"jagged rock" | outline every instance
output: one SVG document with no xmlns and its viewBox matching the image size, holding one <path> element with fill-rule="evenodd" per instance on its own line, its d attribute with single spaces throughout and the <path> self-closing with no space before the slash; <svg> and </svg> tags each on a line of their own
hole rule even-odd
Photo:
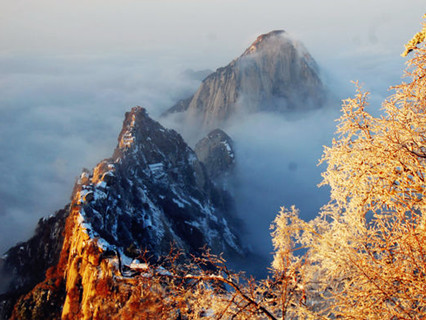
<svg viewBox="0 0 426 320">
<path fill-rule="evenodd" d="M 231 172 L 235 165 L 235 156 L 233 148 L 233 141 L 222 129 L 215 129 L 197 143 L 194 150 L 198 158 L 205 166 L 208 174 L 211 179 L 214 180 Z"/>
<path fill-rule="evenodd" d="M 275 111 L 281 112 L 304 111 L 320 107 L 325 100 L 326 92 L 319 76 L 317 67 L 315 62 L 303 45 L 293 39 L 285 32 L 280 30 L 259 36 L 255 42 L 238 58 L 225 67 L 218 69 L 204 80 L 195 94 L 190 98 L 180 101 L 163 115 L 185 111 L 187 120 L 200 120 L 204 128 L 213 129 L 240 112 Z"/>
<path fill-rule="evenodd" d="M 163 128 L 159 123 L 152 120 L 143 108 L 134 108 L 126 116 L 121 133 L 118 139 L 119 143 L 112 158 L 101 162 L 94 170 L 91 184 L 83 185 L 81 192 L 84 223 L 90 224 L 90 229 L 94 236 L 99 236 L 111 245 L 125 248 L 133 244 L 147 249 L 157 255 L 167 253 L 171 241 L 175 242 L 188 252 L 197 252 L 202 245 L 207 244 L 217 252 L 240 250 L 236 236 L 232 234 L 232 227 L 226 223 L 226 215 L 229 209 L 215 199 L 220 191 L 214 187 L 195 154 L 175 131 Z M 235 242 L 221 239 L 224 232 L 230 235 L 224 239 L 235 239 Z M 109 188 L 107 182 L 114 180 L 114 186 Z M 85 197 L 93 194 L 88 201 L 84 201 Z M 225 223 L 217 223 L 224 218 Z"/>
<path fill-rule="evenodd" d="M 121 312 L 135 283 L 132 278 L 131 265 L 141 265 L 132 261 L 146 248 L 154 258 L 168 253 L 172 242 L 188 254 L 200 254 L 202 246 L 206 245 L 217 253 L 224 252 L 230 255 L 244 256 L 244 251 L 234 230 L 229 197 L 215 187 L 195 154 L 175 131 L 166 129 L 149 117 L 144 108 L 136 107 L 126 114 L 116 149 L 111 158 L 101 161 L 92 171 L 84 170 L 74 188 L 71 205 L 46 221 L 40 221 L 36 236 L 29 241 L 10 250 L 4 260 L 8 269 L 14 274 L 13 285 L 7 294 L 0 296 L 0 310 L 6 319 L 11 313 L 13 319 L 82 319 L 121 318 Z M 32 264 L 41 264 L 35 271 Z M 30 279 L 25 278 L 34 272 Z"/>
</svg>

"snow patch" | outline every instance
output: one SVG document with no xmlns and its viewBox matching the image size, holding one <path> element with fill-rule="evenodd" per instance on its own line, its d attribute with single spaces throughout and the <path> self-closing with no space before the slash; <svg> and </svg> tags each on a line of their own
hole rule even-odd
<svg viewBox="0 0 426 320">
<path fill-rule="evenodd" d="M 188 162 L 192 164 L 197 161 L 198 161 L 198 159 L 195 154 L 196 153 L 190 152 L 189 153 L 188 158 Z"/>
<path fill-rule="evenodd" d="M 172 199 L 173 202 L 178 205 L 179 208 L 184 208 L 185 206 L 186 205 L 182 202 L 176 199 Z"/>
<path fill-rule="evenodd" d="M 235 235 L 230 230 L 226 220 L 223 218 L 222 217 L 222 222 L 224 226 L 224 231 L 223 235 L 225 240 L 227 244 L 231 247 L 237 252 L 241 254 L 243 254 L 242 250 L 239 247 L 236 243 L 235 241 L 236 239 Z"/>
<path fill-rule="evenodd" d="M 94 192 L 94 199 L 95 201 L 101 199 L 105 199 L 107 198 L 107 194 L 104 192 L 98 189 L 97 188 Z"/>
<path fill-rule="evenodd" d="M 96 187 L 106 189 L 107 185 L 105 181 L 101 181 L 97 183 L 96 186 Z"/>
<path fill-rule="evenodd" d="M 147 263 L 141 263 L 138 259 L 137 261 L 136 259 L 132 261 L 130 265 L 129 264 L 130 269 L 135 269 L 139 271 L 148 270 L 149 266 Z"/>
<path fill-rule="evenodd" d="M 121 142 L 120 146 L 123 147 L 131 147 L 131 146 L 134 141 L 134 137 L 131 132 L 127 131 L 123 136 L 121 140 Z"/>
<path fill-rule="evenodd" d="M 161 266 L 157 268 L 156 271 L 159 274 L 165 276 L 172 276 L 172 273 L 167 270 L 163 267 L 162 268 Z"/>
<path fill-rule="evenodd" d="M 227 141 L 222 141 L 221 143 L 224 145 L 227 151 L 229 156 L 232 158 L 234 158 L 234 154 L 232 150 L 232 149 Z"/>
<path fill-rule="evenodd" d="M 97 244 L 100 249 L 102 249 L 102 251 L 106 251 L 115 249 L 116 248 L 104 239 L 102 238 L 96 238 Z"/>
<path fill-rule="evenodd" d="M 160 170 L 164 170 L 163 169 L 164 164 L 160 162 L 161 163 L 148 164 L 150 165 L 148 165 L 151 171 L 152 172 L 154 173 Z"/>
<path fill-rule="evenodd" d="M 129 267 L 133 261 L 133 259 L 124 254 L 123 250 L 121 247 L 119 250 L 120 257 L 122 264 L 123 265 Z"/>
</svg>

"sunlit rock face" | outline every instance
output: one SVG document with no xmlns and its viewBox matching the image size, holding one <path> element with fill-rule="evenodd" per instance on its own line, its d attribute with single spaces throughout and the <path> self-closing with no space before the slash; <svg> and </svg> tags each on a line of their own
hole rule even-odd
<svg viewBox="0 0 426 320">
<path fill-rule="evenodd" d="M 219 126 L 231 118 L 248 112 L 269 111 L 282 112 L 304 111 L 321 107 L 326 97 L 326 91 L 320 78 L 316 63 L 301 43 L 293 39 L 284 31 L 272 31 L 272 32 L 259 36 L 253 44 L 238 58 L 225 67 L 217 69 L 214 73 L 205 78 L 197 91 L 192 97 L 180 101 L 165 114 L 185 112 L 186 120 L 199 121 L 205 129 L 210 129 Z"/>
<path fill-rule="evenodd" d="M 175 131 L 166 129 L 150 118 L 144 108 L 136 107 L 126 114 L 116 149 L 111 158 L 101 161 L 92 171 L 84 170 L 75 186 L 70 205 L 45 222 L 41 221 L 34 238 L 12 249 L 2 259 L 3 271 L 9 271 L 12 281 L 5 295 L 0 296 L 0 312 L 4 318 L 25 319 L 121 319 L 131 296 L 136 296 L 131 266 L 146 249 L 153 258 L 169 253 L 171 242 L 188 254 L 200 255 L 202 246 L 207 245 L 214 252 L 241 257 L 245 254 L 233 225 L 232 205 L 228 194 L 213 184 L 204 166 L 198 159 L 195 153 Z M 41 265 L 32 279 L 31 265 L 35 261 Z"/>
</svg>

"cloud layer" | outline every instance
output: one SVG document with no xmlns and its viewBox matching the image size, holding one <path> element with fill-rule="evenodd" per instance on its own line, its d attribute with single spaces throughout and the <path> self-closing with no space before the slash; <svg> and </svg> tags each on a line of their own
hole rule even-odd
<svg viewBox="0 0 426 320">
<path fill-rule="evenodd" d="M 196 89 L 198 82 L 181 74 L 187 68 L 198 70 L 223 66 L 242 53 L 258 35 L 276 29 L 284 29 L 303 42 L 320 66 L 331 90 L 341 99 L 354 92 L 348 81 L 358 79 L 375 92 L 371 102 L 379 102 L 385 95 L 388 86 L 399 82 L 404 60 L 399 57 L 403 44 L 419 29 L 424 7 L 423 1 L 412 1 L 408 4 L 361 0 L 348 3 L 340 1 L 292 1 L 192 0 L 90 1 L 59 2 L 51 0 L 31 1 L 3 2 L 0 6 L 0 179 L 0 252 L 30 236 L 38 219 L 54 212 L 67 202 L 75 179 L 83 167 L 91 167 L 112 153 L 125 111 L 135 105 L 146 106 L 152 116 L 157 116 L 179 99 L 189 95 Z M 263 115 L 259 118 L 248 119 L 228 132 L 240 143 L 238 153 L 241 160 L 241 172 L 251 172 L 247 176 L 240 174 L 238 179 L 242 212 L 254 211 L 246 220 L 267 227 L 281 205 L 297 204 L 308 217 L 322 200 L 315 187 L 319 171 L 315 166 L 334 123 L 311 118 L 291 123 Z M 270 240 L 261 238 L 258 247 L 267 247 Z M 259 154 L 260 160 L 252 157 Z"/>
</svg>

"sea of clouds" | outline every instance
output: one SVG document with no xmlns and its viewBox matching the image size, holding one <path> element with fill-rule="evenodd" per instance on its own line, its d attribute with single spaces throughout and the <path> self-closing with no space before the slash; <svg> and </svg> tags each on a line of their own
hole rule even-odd
<svg viewBox="0 0 426 320">
<path fill-rule="evenodd" d="M 5 252 L 10 246 L 31 236 L 38 219 L 53 213 L 67 204 L 75 180 L 83 167 L 91 168 L 102 159 L 112 154 L 125 112 L 135 105 L 145 106 L 151 116 L 156 117 L 178 100 L 193 94 L 200 82 L 184 70 L 215 69 L 225 65 L 242 53 L 258 35 L 276 29 L 285 29 L 302 42 L 319 64 L 323 79 L 338 100 L 354 93 L 350 80 L 359 80 L 371 92 L 372 112 L 377 114 L 388 87 L 399 82 L 405 60 L 399 56 L 404 44 L 420 27 L 423 5 L 422 0 L 403 5 L 386 1 L 323 1 L 320 5 L 315 1 L 244 1 L 237 0 L 169 1 L 101 1 L 95 0 L 89 4 L 81 0 L 60 4 L 51 0 L 34 1 L 24 0 L 0 4 L 0 208 L 0 251 Z M 228 127 L 228 132 L 236 142 L 239 165 L 234 183 L 239 214 L 247 223 L 248 241 L 255 249 L 270 251 L 269 226 L 281 206 L 295 204 L 306 219 L 314 216 L 327 197 L 327 189 L 316 189 L 323 168 L 316 166 L 324 144 L 329 144 L 338 114 L 338 105 L 332 105 L 327 111 L 292 120 L 264 114 L 248 116 L 236 125 Z"/>
</svg>

